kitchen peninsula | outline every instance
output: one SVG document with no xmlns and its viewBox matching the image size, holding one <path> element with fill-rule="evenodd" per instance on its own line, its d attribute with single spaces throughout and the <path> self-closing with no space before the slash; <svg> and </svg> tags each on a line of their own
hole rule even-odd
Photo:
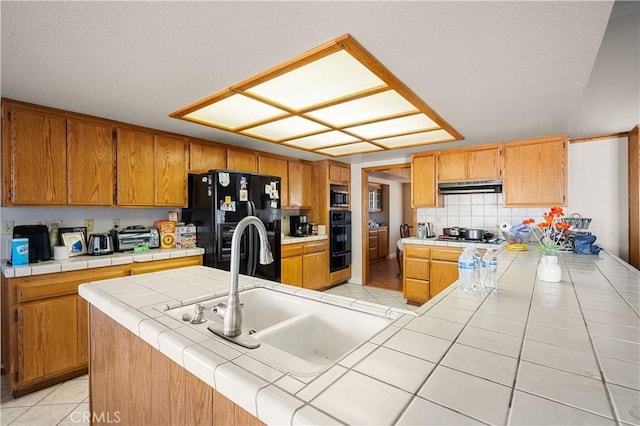
<svg viewBox="0 0 640 426">
<path fill-rule="evenodd" d="M 546 283 L 536 279 L 537 252 L 531 250 L 519 253 L 503 252 L 499 255 L 499 289 L 490 292 L 461 293 L 452 284 L 413 313 L 244 276 L 239 277 L 242 289 L 262 287 L 391 318 L 394 322 L 319 374 L 304 377 L 261 362 L 249 351 L 219 339 L 202 327 L 170 318 L 166 310 L 224 295 L 229 289 L 228 272 L 198 266 L 80 285 L 79 292 L 90 304 L 90 403 L 92 412 L 117 412 L 126 424 L 212 423 L 214 416 L 217 423 L 318 424 L 526 424 L 638 424 L 640 347 L 639 336 L 640 272 L 604 251 L 600 256 L 561 254 L 562 282 Z"/>
</svg>

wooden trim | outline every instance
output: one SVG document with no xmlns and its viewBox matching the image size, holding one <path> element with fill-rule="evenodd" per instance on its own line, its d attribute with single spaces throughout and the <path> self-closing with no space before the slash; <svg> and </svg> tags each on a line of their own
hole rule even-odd
<svg viewBox="0 0 640 426">
<path fill-rule="evenodd" d="M 573 144 L 574 143 L 578 143 L 591 142 L 608 139 L 627 138 L 629 137 L 630 132 L 618 132 L 616 133 L 612 133 L 580 138 L 569 138 L 569 143 Z"/>
<path fill-rule="evenodd" d="M 362 243 L 362 286 L 368 284 L 369 280 L 369 252 L 368 213 L 368 180 L 369 172 L 368 168 L 363 168 L 361 171 L 361 217 L 362 221 L 361 225 L 362 233 L 361 237 Z"/>
<path fill-rule="evenodd" d="M 635 126 L 628 134 L 628 189 L 629 229 L 628 233 L 629 245 L 629 263 L 640 270 L 640 136 L 639 134 L 640 126 Z"/>
</svg>

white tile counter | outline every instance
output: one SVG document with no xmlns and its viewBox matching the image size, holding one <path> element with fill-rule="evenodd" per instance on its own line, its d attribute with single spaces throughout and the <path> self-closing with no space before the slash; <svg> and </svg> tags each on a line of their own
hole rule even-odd
<svg viewBox="0 0 640 426">
<path fill-rule="evenodd" d="M 7 264 L 7 260 L 0 261 L 0 267 L 5 278 L 10 278 L 80 270 L 109 266 L 128 264 L 136 262 L 147 262 L 167 259 L 200 255 L 204 254 L 204 249 L 196 247 L 187 249 L 152 249 L 147 252 L 136 253 L 130 252 L 116 253 L 109 255 L 94 256 L 90 255 L 73 256 L 66 260 L 58 261 L 52 260 L 35 263 L 31 263 L 27 265 L 14 266 Z"/>
<path fill-rule="evenodd" d="M 497 248 L 502 247 L 505 242 L 503 241 L 500 243 L 493 244 L 481 242 L 474 242 L 452 241 L 445 241 L 437 240 L 437 238 L 423 238 L 410 237 L 401 239 L 403 244 L 423 245 L 434 246 L 457 247 L 474 247 L 480 249 Z"/>
<path fill-rule="evenodd" d="M 298 243 L 313 241 L 324 240 L 328 239 L 328 235 L 315 235 L 317 236 L 297 237 L 289 236 L 285 236 L 281 239 L 281 243 L 282 245 Z"/>
<path fill-rule="evenodd" d="M 260 362 L 248 350 L 222 340 L 203 329 L 170 318 L 162 309 L 183 303 L 176 294 L 189 294 L 186 303 L 227 293 L 229 273 L 201 266 L 80 285 L 80 294 L 99 309 L 240 406 L 267 424 L 438 424 L 640 424 L 640 272 L 606 253 L 599 256 L 561 254 L 562 282 L 549 284 L 536 279 L 537 251 L 522 252 L 500 252 L 498 290 L 481 293 L 461 293 L 454 284 L 412 314 L 367 303 L 241 276 L 241 287 L 263 286 L 363 309 L 378 309 L 386 314 L 401 315 L 385 329 L 318 376 L 299 377 Z"/>
</svg>

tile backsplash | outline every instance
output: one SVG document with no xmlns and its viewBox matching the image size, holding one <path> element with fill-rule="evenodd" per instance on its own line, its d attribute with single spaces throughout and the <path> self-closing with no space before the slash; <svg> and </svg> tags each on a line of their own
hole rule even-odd
<svg viewBox="0 0 640 426">
<path fill-rule="evenodd" d="M 543 212 L 548 211 L 550 207 L 518 208 L 503 207 L 503 193 L 496 194 L 460 194 L 444 195 L 444 207 L 417 209 L 417 222 L 435 222 L 437 233 L 441 234 L 444 227 L 458 226 L 468 228 L 479 228 L 495 233 L 499 224 L 505 222 L 512 224 L 520 223 L 524 219 L 532 217 L 538 221 L 542 219 Z"/>
</svg>

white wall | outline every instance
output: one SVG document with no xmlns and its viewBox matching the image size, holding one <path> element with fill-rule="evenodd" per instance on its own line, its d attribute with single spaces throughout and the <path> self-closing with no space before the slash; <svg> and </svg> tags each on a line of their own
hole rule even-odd
<svg viewBox="0 0 640 426">
<path fill-rule="evenodd" d="M 620 138 L 573 144 L 569 145 L 569 194 L 567 211 L 580 213 L 585 217 L 593 218 L 589 230 L 598 237 L 596 243 L 616 255 L 627 261 L 629 253 L 628 240 L 628 146 L 626 138 Z"/>
<path fill-rule="evenodd" d="M 383 208 L 388 209 L 389 219 L 388 224 L 389 228 L 388 247 L 389 256 L 395 257 L 395 249 L 397 240 L 400 238 L 400 234 L 399 229 L 402 222 L 403 210 L 403 198 L 402 183 L 395 181 L 378 178 L 370 177 L 368 182 L 373 182 L 383 184 L 388 186 L 388 203 Z"/>
<path fill-rule="evenodd" d="M 71 207 L 1 207 L 0 212 L 1 220 L 12 220 L 15 225 L 42 224 L 48 224 L 53 220 L 62 220 L 63 227 L 83 226 L 84 219 L 94 219 L 94 233 L 106 232 L 113 228 L 113 219 L 120 219 L 120 227 L 135 225 L 151 226 L 155 220 L 166 220 L 170 211 L 175 211 L 181 209 L 141 208 L 93 208 Z M 1 259 L 10 258 L 10 245 L 11 235 L 2 235 L 1 252 Z"/>
</svg>

